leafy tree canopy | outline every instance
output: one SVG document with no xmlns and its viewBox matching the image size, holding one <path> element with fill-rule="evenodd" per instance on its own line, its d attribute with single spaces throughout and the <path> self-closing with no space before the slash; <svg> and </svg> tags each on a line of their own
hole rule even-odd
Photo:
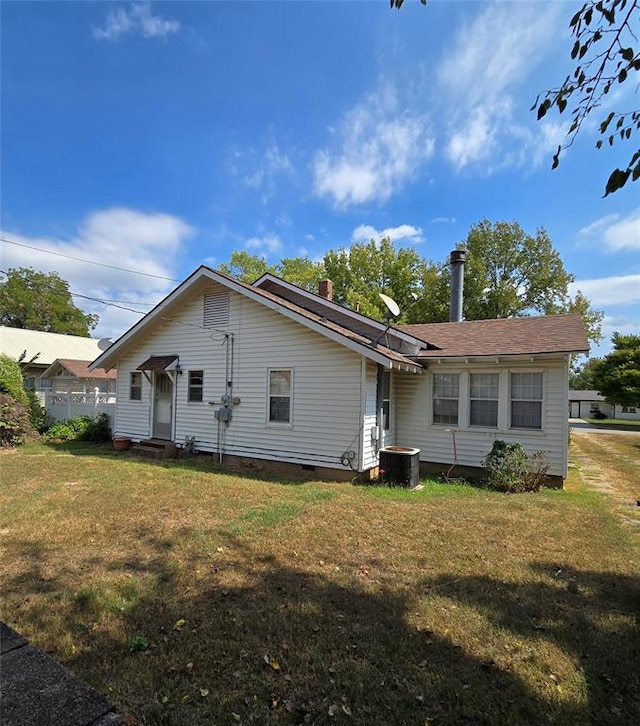
<svg viewBox="0 0 640 726">
<path fill-rule="evenodd" d="M 550 110 L 555 109 L 561 114 L 569 107 L 571 119 L 565 143 L 559 146 L 553 157 L 552 169 L 558 167 L 561 151 L 570 147 L 580 131 L 596 110 L 602 108 L 603 113 L 599 121 L 599 138 L 596 143 L 596 149 L 629 142 L 633 132 L 640 130 L 640 109 L 625 111 L 611 110 L 608 103 L 622 83 L 630 81 L 637 94 L 638 84 L 635 73 L 640 71 L 640 53 L 638 47 L 637 24 L 640 17 L 640 0 L 588 0 L 571 16 L 569 30 L 573 40 L 570 55 L 577 66 L 562 84 L 539 94 L 531 109 L 540 121 Z M 628 180 L 637 181 L 640 177 L 640 148 L 630 151 L 627 164 L 622 168 L 614 168 L 606 182 L 604 197 L 624 187 Z M 405 0 L 390 0 L 391 8 L 401 9 Z M 424 6 L 428 0 L 420 0 Z"/>
<path fill-rule="evenodd" d="M 581 365 L 570 371 L 569 378 L 569 387 L 574 390 L 596 390 L 596 386 L 593 379 L 594 370 L 601 360 L 600 358 L 590 358 Z"/>
<path fill-rule="evenodd" d="M 390 239 L 382 239 L 326 252 L 322 262 L 315 263 L 307 258 L 288 258 L 270 267 L 263 258 L 245 251 L 233 252 L 230 263 L 221 266 L 222 270 L 251 283 L 265 272 L 270 272 L 315 293 L 319 279 L 327 277 L 333 281 L 334 301 L 378 320 L 384 320 L 387 313 L 378 293 L 388 294 L 397 302 L 402 312 L 396 323 L 446 322 L 449 318 L 450 278 L 448 260 L 438 264 L 423 259 L 413 247 L 396 247 Z M 459 245 L 467 250 L 464 301 L 464 317 L 469 320 L 573 312 L 581 314 L 591 340 L 600 342 L 603 314 L 592 309 L 588 300 L 579 292 L 571 299 L 567 286 L 575 279 L 565 269 L 545 230 L 538 230 L 535 236 L 525 233 L 517 222 L 491 222 L 484 220 L 472 227 L 466 240 Z"/>
<path fill-rule="evenodd" d="M 626 406 L 640 406 L 640 335 L 622 335 L 616 332 L 612 337 L 614 349 L 611 353 L 599 360 L 593 365 L 592 380 L 595 389 L 603 395 L 608 403 Z"/>
<path fill-rule="evenodd" d="M 7 394 L 17 401 L 27 404 L 27 397 L 24 388 L 24 382 L 21 368 L 18 362 L 5 354 L 0 354 L 0 393 Z"/>
<path fill-rule="evenodd" d="M 98 322 L 98 315 L 86 314 L 74 304 L 69 289 L 68 283 L 56 273 L 42 273 L 30 268 L 16 268 L 7 270 L 6 278 L 0 285 L 0 324 L 10 327 L 90 337 L 90 331 L 94 329 Z"/>
</svg>

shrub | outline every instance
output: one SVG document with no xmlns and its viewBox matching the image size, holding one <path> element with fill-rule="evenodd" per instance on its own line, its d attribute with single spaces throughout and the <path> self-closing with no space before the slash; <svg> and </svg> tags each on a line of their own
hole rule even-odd
<svg viewBox="0 0 640 726">
<path fill-rule="evenodd" d="M 31 424 L 30 412 L 25 405 L 8 394 L 4 393 L 0 393 L 0 446 L 5 447 L 13 447 L 18 446 L 24 443 L 28 440 L 38 438 Z"/>
<path fill-rule="evenodd" d="M 484 458 L 483 465 L 488 473 L 486 484 L 491 488 L 510 493 L 534 491 L 538 491 L 545 481 L 549 464 L 543 451 L 528 453 L 520 443 L 510 443 L 500 440 L 495 440 L 491 452 Z"/>
<path fill-rule="evenodd" d="M 4 393 L 8 394 L 15 400 L 24 404 L 28 403 L 24 387 L 24 382 L 22 372 L 18 362 L 6 354 L 0 354 L 0 393 Z"/>
<path fill-rule="evenodd" d="M 84 415 L 54 423 L 47 431 L 44 438 L 48 441 L 56 440 L 63 441 L 89 441 L 98 442 L 105 441 L 111 438 L 111 433 L 109 425 L 109 419 L 106 413 L 100 413 L 94 416 Z"/>
<path fill-rule="evenodd" d="M 42 404 L 36 392 L 32 390 L 26 390 L 26 395 L 32 426 L 38 433 L 42 434 L 52 425 L 53 421 Z"/>
</svg>

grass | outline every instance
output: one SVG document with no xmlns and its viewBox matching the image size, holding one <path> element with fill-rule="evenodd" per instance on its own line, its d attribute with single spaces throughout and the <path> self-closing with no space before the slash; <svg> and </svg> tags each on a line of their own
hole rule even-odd
<svg viewBox="0 0 640 726">
<path fill-rule="evenodd" d="M 591 425 L 609 428 L 613 427 L 615 428 L 636 430 L 640 431 L 640 420 L 628 419 L 621 419 L 607 418 L 603 419 L 587 418 L 582 419 Z"/>
<path fill-rule="evenodd" d="M 507 496 L 465 486 L 427 482 L 420 492 L 342 484 L 280 482 L 217 472 L 206 465 L 189 462 L 145 463 L 92 446 L 32 447 L 2 455 L 1 522 L 4 550 L 0 563 L 3 619 L 106 694 L 121 711 L 146 724 L 363 724 L 630 724 L 640 721 L 639 653 L 640 553 L 637 531 L 611 503 L 611 493 L 585 486 L 587 477 L 604 465 L 615 496 L 629 496 L 637 479 L 638 445 L 636 436 L 607 434 L 607 449 L 593 449 L 594 434 L 572 434 L 577 457 L 566 490 Z"/>
</svg>

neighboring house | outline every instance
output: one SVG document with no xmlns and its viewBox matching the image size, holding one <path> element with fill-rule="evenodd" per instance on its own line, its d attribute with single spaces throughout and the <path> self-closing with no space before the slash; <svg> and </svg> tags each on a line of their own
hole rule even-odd
<svg viewBox="0 0 640 726">
<path fill-rule="evenodd" d="M 57 420 L 85 414 L 107 413 L 112 421 L 115 413 L 115 394 L 116 376 L 115 371 L 107 372 L 101 369 L 90 371 L 87 365 L 104 350 L 104 340 L 0 326 L 0 351 L 19 361 L 24 353 L 23 373 L 25 387 L 37 392 L 50 417 Z"/>
<path fill-rule="evenodd" d="M 592 390 L 569 390 L 569 416 L 572 418 L 593 418 L 594 413 L 601 412 L 610 418 L 613 411 L 613 407 L 605 401 L 605 398 L 598 391 Z"/>
<path fill-rule="evenodd" d="M 25 353 L 24 360 L 28 365 L 22 368 L 25 381 L 25 386 L 37 391 L 44 390 L 50 390 L 52 383 L 51 378 L 41 380 L 41 376 L 57 359 L 90 361 L 97 357 L 101 352 L 98 339 L 0 326 L 0 353 L 4 353 L 17 360 Z"/>
<path fill-rule="evenodd" d="M 550 462 L 549 475 L 558 482 L 566 477 L 568 434 L 567 408 L 569 355 L 588 351 L 588 344 L 580 315 L 569 315 L 390 327 L 331 302 L 330 284 L 323 280 L 322 295 L 316 295 L 267 274 L 251 286 L 203 265 L 92 363 L 90 368 L 117 369 L 117 398 L 114 434 L 137 442 L 153 437 L 214 454 L 219 461 L 252 467 L 277 462 L 324 476 L 344 478 L 377 470 L 379 450 L 388 445 L 419 447 L 422 470 L 444 472 L 455 462 L 452 430 L 457 436 L 457 463 L 461 470 L 478 472 L 495 439 L 521 442 L 530 451 L 544 450 Z"/>
<path fill-rule="evenodd" d="M 595 390 L 569 390 L 569 414 L 571 418 L 592 418 L 598 411 L 610 418 L 633 420 L 640 420 L 640 405 L 636 406 L 624 406 L 617 404 L 610 404 L 606 402 L 605 397 Z"/>
<path fill-rule="evenodd" d="M 47 386 L 50 392 L 62 397 L 75 397 L 82 398 L 83 402 L 89 399 L 104 403 L 115 403 L 116 370 L 106 371 L 100 368 L 93 370 L 89 370 L 90 360 L 80 360 L 56 359 L 41 375 L 41 384 L 48 380 Z"/>
</svg>

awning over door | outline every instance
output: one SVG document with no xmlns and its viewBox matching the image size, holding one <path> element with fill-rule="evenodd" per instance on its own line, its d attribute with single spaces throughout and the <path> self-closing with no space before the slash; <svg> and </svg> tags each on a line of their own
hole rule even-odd
<svg viewBox="0 0 640 726">
<path fill-rule="evenodd" d="M 154 371 L 175 370 L 177 366 L 178 356 L 176 355 L 169 355 L 165 356 L 152 356 L 139 365 L 136 370 L 143 371 Z"/>
</svg>

